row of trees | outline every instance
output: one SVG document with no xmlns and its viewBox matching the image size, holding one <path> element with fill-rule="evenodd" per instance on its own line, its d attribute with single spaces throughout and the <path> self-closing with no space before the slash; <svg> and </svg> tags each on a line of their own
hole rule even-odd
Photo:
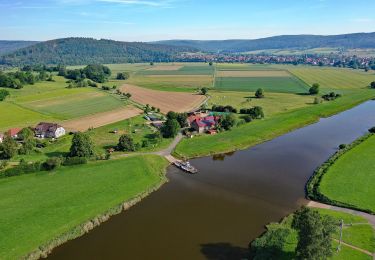
<svg viewBox="0 0 375 260">
<path fill-rule="evenodd" d="M 42 71 L 37 74 L 35 74 L 31 72 L 25 72 L 21 71 L 4 73 L 0 71 L 0 87 L 8 88 L 19 89 L 23 88 L 24 85 L 29 84 L 33 84 L 38 81 L 53 80 L 52 75 L 47 73 L 44 71 Z"/>
</svg>

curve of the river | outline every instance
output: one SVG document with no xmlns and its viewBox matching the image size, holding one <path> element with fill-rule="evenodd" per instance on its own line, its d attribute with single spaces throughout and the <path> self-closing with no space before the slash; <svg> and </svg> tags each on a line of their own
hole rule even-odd
<svg viewBox="0 0 375 260">
<path fill-rule="evenodd" d="M 248 243 L 262 233 L 267 223 L 277 221 L 306 203 L 304 196 L 304 187 L 306 182 L 316 168 L 337 150 L 338 145 L 351 142 L 365 133 L 367 129 L 375 125 L 375 101 L 369 101 L 352 109 L 331 117 L 323 119 L 316 123 L 251 148 L 230 154 L 195 159 L 190 162 L 200 170 L 197 175 L 189 175 L 180 171 L 173 167 L 169 167 L 167 176 L 171 180 L 159 190 L 129 210 L 116 216 L 84 236 L 69 242 L 55 249 L 49 259 L 164 259 L 239 259 L 246 254 Z"/>
</svg>

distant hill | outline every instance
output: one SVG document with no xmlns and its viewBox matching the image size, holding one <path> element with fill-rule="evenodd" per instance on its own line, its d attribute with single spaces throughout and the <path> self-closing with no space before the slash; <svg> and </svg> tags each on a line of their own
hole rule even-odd
<svg viewBox="0 0 375 260">
<path fill-rule="evenodd" d="M 152 43 L 163 44 L 182 47 L 180 46 L 196 48 L 202 51 L 217 52 L 227 52 L 231 53 L 236 52 L 245 52 L 258 50 L 277 49 L 284 49 L 301 48 L 305 49 L 316 48 L 324 48 L 328 47 L 333 48 L 348 48 L 352 49 L 357 48 L 375 48 L 375 33 L 355 33 L 353 34 L 348 34 L 327 36 L 317 35 L 287 35 L 264 38 L 252 40 L 209 40 L 205 41 L 191 40 L 171 40 L 154 42 Z"/>
<path fill-rule="evenodd" d="M 197 51 L 190 47 L 168 46 L 160 44 L 156 44 L 137 42 L 122 42 L 110 40 L 98 40 L 90 38 L 63 38 L 39 43 L 17 50 L 9 54 L 3 55 L 0 59 L 0 64 L 5 65 L 14 65 L 12 66 L 31 64 L 54 64 L 77 65 L 95 63 L 124 63 L 133 62 L 168 61 L 173 59 L 173 56 L 181 52 L 190 51 Z"/>
<path fill-rule="evenodd" d="M 18 41 L 4 40 L 0 40 L 0 55 L 7 54 L 5 53 L 10 53 L 19 49 L 30 46 L 39 42 L 35 41 Z"/>
</svg>

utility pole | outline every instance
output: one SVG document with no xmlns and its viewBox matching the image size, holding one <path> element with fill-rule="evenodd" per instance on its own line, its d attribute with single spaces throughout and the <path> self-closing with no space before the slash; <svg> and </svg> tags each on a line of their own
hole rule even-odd
<svg viewBox="0 0 375 260">
<path fill-rule="evenodd" d="M 337 250 L 338 251 L 340 251 L 341 250 L 342 238 L 343 229 L 344 223 L 343 219 L 341 219 L 340 224 L 340 237 L 339 244 Z"/>
</svg>

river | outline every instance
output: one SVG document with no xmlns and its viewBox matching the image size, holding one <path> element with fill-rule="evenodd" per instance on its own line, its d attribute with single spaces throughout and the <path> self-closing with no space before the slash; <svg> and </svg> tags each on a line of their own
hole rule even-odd
<svg viewBox="0 0 375 260">
<path fill-rule="evenodd" d="M 55 249 L 49 257 L 51 259 L 171 259 L 241 259 L 246 253 L 249 242 L 265 231 L 264 226 L 270 222 L 276 222 L 306 203 L 304 196 L 304 185 L 315 169 L 337 150 L 338 146 L 343 143 L 350 143 L 368 131 L 366 130 L 375 125 L 375 101 L 369 101 L 352 109 L 331 117 L 322 119 L 318 122 L 251 148 L 229 154 L 191 160 L 192 164 L 200 170 L 197 175 L 188 175 L 170 165 L 167 175 L 170 181 L 160 189 L 129 210 L 113 217 L 86 235 L 71 241 Z"/>
</svg>

